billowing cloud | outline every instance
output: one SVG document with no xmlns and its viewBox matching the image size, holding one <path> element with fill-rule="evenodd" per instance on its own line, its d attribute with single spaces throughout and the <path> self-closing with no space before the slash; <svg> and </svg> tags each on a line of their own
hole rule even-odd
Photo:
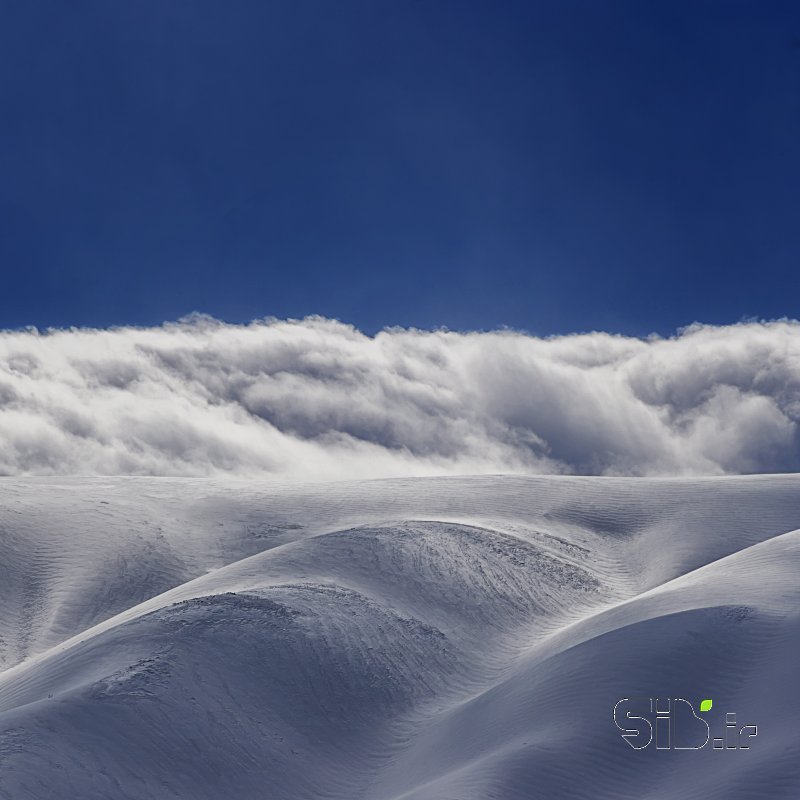
<svg viewBox="0 0 800 800">
<path fill-rule="evenodd" d="M 320 318 L 297 321 L 265 321 L 237 327 L 198 317 L 159 328 L 0 332 L 0 474 L 267 475 L 305 479 L 500 472 L 668 475 L 800 471 L 800 322 L 784 321 L 719 327 L 693 326 L 674 337 L 643 340 L 599 333 L 542 339 L 510 331 L 471 333 L 390 329 L 371 337 L 341 323 Z"/>
</svg>

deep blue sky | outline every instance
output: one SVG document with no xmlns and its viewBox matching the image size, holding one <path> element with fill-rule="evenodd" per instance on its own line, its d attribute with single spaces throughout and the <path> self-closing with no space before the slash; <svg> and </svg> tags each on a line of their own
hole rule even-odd
<svg viewBox="0 0 800 800">
<path fill-rule="evenodd" d="M 800 5 L 796 2 L 641 2 L 504 2 L 382 1 L 107 0 L 63 2 L 7 1 L 0 14 L 0 327 L 158 323 L 197 310 L 232 321 L 321 313 L 373 330 L 389 324 L 483 328 L 505 324 L 542 334 L 599 328 L 629 333 L 666 332 L 695 320 L 723 323 L 749 316 L 800 316 Z"/>
</svg>

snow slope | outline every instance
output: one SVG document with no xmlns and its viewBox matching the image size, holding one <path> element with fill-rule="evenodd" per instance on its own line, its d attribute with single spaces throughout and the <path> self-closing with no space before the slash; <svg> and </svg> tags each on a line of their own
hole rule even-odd
<svg viewBox="0 0 800 800">
<path fill-rule="evenodd" d="M 300 484 L 196 479 L 3 479 L 0 483 L 0 799 L 123 798 L 252 799 L 485 800 L 489 798 L 798 798 L 800 790 L 800 475 L 677 480 L 497 476 Z M 708 722 L 723 727 L 726 711 L 759 728 L 749 750 L 633 751 L 622 739 L 611 714 L 617 700 L 631 696 L 714 698 Z"/>
</svg>

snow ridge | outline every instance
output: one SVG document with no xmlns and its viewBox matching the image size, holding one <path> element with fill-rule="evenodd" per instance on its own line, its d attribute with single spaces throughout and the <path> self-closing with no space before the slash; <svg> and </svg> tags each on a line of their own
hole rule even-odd
<svg viewBox="0 0 800 800">
<path fill-rule="evenodd" d="M 173 798 L 358 798 L 362 800 L 484 800 L 488 798 L 795 798 L 800 792 L 798 659 L 800 646 L 800 475 L 700 479 L 649 479 L 487 476 L 307 484 L 209 479 L 5 479 L 0 486 L 0 798 L 127 798 L 134 800 Z M 714 715 L 732 711 L 760 726 L 751 750 L 739 752 L 631 751 L 611 720 L 616 700 L 636 696 L 714 698 Z"/>
</svg>

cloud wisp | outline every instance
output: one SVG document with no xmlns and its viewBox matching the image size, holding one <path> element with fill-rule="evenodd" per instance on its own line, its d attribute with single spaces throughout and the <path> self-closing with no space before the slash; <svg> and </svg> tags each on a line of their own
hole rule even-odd
<svg viewBox="0 0 800 800">
<path fill-rule="evenodd" d="M 307 479 L 322 479 L 503 472 L 629 475 L 707 475 L 800 470 L 800 322 L 785 321 L 717 327 L 695 325 L 672 338 L 643 340 L 597 333 L 543 339 L 515 332 L 464 333 L 391 329 L 370 337 L 345 324 L 318 317 L 299 321 L 264 321 L 238 327 L 199 317 L 155 328 L 0 332 L 0 474 L 254 475 Z"/>
</svg>

